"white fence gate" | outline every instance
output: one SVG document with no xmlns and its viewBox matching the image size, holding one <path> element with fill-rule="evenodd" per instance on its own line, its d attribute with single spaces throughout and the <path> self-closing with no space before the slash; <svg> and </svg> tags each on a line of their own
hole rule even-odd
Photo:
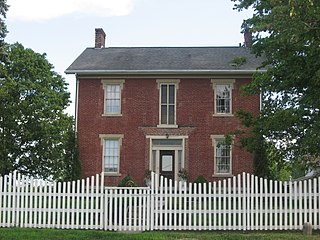
<svg viewBox="0 0 320 240">
<path fill-rule="evenodd" d="M 104 187 L 104 179 L 97 175 L 88 179 L 69 182 L 47 182 L 26 177 L 16 173 L 0 177 L 0 227 L 21 227 L 75 229 L 99 229 L 121 231 L 176 230 L 297 230 L 302 229 L 305 222 L 311 223 L 314 229 L 320 229 L 320 178 L 296 182 L 269 181 L 245 173 L 226 180 L 205 184 L 195 184 L 172 181 L 152 173 L 151 187 L 136 187 L 132 188 Z"/>
</svg>

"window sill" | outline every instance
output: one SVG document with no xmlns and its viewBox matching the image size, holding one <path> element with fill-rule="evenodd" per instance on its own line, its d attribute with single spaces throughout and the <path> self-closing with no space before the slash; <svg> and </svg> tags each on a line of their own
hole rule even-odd
<svg viewBox="0 0 320 240">
<path fill-rule="evenodd" d="M 113 173 L 103 172 L 103 174 L 102 172 L 103 176 L 114 177 L 121 177 L 121 173 Z"/>
<path fill-rule="evenodd" d="M 121 112 L 120 114 L 102 114 L 103 117 L 122 117 L 122 116 Z"/>
<path fill-rule="evenodd" d="M 178 128 L 178 125 L 167 125 L 161 124 L 163 125 L 157 125 L 157 128 Z"/>
<path fill-rule="evenodd" d="M 232 177 L 234 176 L 230 173 L 216 173 L 211 176 L 215 178 L 221 178 Z"/>
<path fill-rule="evenodd" d="M 214 116 L 212 117 L 232 117 L 235 115 L 231 113 L 216 113 L 212 115 Z"/>
</svg>

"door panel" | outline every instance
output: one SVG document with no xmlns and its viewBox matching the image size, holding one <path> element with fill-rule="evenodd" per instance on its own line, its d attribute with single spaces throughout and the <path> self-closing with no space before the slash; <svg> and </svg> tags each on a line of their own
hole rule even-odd
<svg viewBox="0 0 320 240">
<path fill-rule="evenodd" d="M 161 150 L 160 153 L 160 175 L 161 175 L 169 179 L 175 180 L 174 177 L 175 170 L 174 168 L 175 164 L 175 160 L 174 158 L 175 154 L 174 150 Z"/>
</svg>

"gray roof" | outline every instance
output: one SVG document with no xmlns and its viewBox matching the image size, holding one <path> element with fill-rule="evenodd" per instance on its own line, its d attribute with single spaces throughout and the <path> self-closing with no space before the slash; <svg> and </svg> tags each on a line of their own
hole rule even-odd
<svg viewBox="0 0 320 240">
<path fill-rule="evenodd" d="M 68 74 L 110 74 L 133 73 L 141 74 L 146 73 L 231 73 L 229 72 L 246 74 L 255 72 L 260 65 L 261 61 L 252 54 L 248 48 L 242 47 L 112 47 L 108 48 L 86 48 L 75 61 L 64 71 Z M 242 66 L 233 66 L 232 61 L 238 57 L 243 57 L 247 60 Z"/>
</svg>

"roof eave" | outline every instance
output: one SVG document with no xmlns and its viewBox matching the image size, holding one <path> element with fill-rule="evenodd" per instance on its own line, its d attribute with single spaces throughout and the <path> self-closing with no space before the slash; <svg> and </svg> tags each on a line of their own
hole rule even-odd
<svg viewBox="0 0 320 240">
<path fill-rule="evenodd" d="M 172 74 L 226 74 L 238 74 L 242 75 L 253 74 L 259 72 L 263 72 L 267 71 L 263 69 L 255 70 L 246 70 L 235 69 L 231 70 L 66 70 L 65 73 L 67 74 L 88 75 L 121 75 L 125 74 L 140 75 L 146 75 L 153 74 L 151 75 L 157 74 L 161 75 Z"/>
</svg>

